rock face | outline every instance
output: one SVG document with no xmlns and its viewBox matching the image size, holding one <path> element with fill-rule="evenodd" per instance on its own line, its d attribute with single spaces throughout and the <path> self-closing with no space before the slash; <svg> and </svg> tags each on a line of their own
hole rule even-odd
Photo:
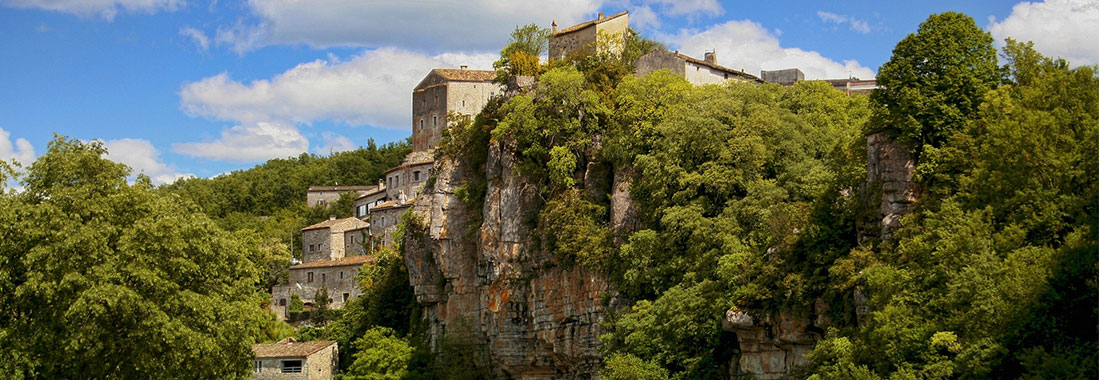
<svg viewBox="0 0 1100 380">
<path fill-rule="evenodd" d="M 735 333 L 741 356 L 735 356 L 730 366 L 730 378 L 736 379 L 749 378 L 760 380 L 785 379 L 791 371 L 809 363 L 805 356 L 821 337 L 821 324 L 829 322 L 824 315 L 824 302 L 817 302 L 815 306 L 815 317 L 809 313 L 800 313 L 789 311 L 782 311 L 757 318 L 745 311 L 732 309 L 727 312 L 722 324 L 724 331 Z"/>
<path fill-rule="evenodd" d="M 882 132 L 867 136 L 867 182 L 874 188 L 881 189 L 881 195 L 879 209 L 879 215 L 881 219 L 881 227 L 880 238 L 884 240 L 890 240 L 894 231 L 900 226 L 900 217 L 910 211 L 920 194 L 919 186 L 912 181 L 915 168 L 915 160 L 907 148 L 888 133 Z"/>
<path fill-rule="evenodd" d="M 471 210 L 453 194 L 472 169 L 444 159 L 439 164 L 434 188 L 425 190 L 416 200 L 413 214 L 426 225 L 410 229 L 405 238 L 405 259 L 417 300 L 422 308 L 431 346 L 437 351 L 450 342 L 459 342 L 484 353 L 487 367 L 495 378 L 526 379 L 586 379 L 598 377 L 601 360 L 598 350 L 599 323 L 606 309 L 601 300 L 605 294 L 613 294 L 605 278 L 580 266 L 564 267 L 557 265 L 553 256 L 540 248 L 533 234 L 534 213 L 538 208 L 537 189 L 516 171 L 513 144 L 493 142 L 484 174 L 489 181 L 482 210 Z"/>
</svg>

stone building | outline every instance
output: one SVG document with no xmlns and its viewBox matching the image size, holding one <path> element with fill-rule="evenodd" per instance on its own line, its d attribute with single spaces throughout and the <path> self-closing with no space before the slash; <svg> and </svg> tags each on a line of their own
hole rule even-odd
<svg viewBox="0 0 1100 380">
<path fill-rule="evenodd" d="M 774 83 L 782 85 L 792 85 L 797 82 L 805 80 L 804 72 L 796 68 L 791 69 L 777 70 L 770 71 L 766 70 L 761 70 L 761 76 L 764 81 L 768 83 Z"/>
<path fill-rule="evenodd" d="M 849 95 L 856 94 L 870 94 L 875 89 L 879 88 L 875 79 L 867 80 L 862 80 L 858 78 L 851 78 L 847 79 L 830 79 L 824 80 L 836 89 L 844 92 Z"/>
<path fill-rule="evenodd" d="M 298 342 L 291 338 L 287 338 L 279 342 L 271 344 L 255 344 L 251 347 L 254 354 L 253 372 L 252 379 L 257 380 L 331 380 L 338 367 L 338 346 L 335 340 Z"/>
<path fill-rule="evenodd" d="M 302 229 L 303 262 L 307 263 L 322 260 L 335 260 L 346 256 L 359 255 L 363 253 L 361 245 L 368 234 L 368 223 L 353 217 L 338 219 L 331 217 L 329 219 L 306 227 Z"/>
<path fill-rule="evenodd" d="M 407 155 L 403 163 L 399 166 L 388 170 L 385 174 L 386 199 L 393 200 L 399 200 L 403 198 L 411 198 L 418 194 L 421 186 L 427 181 L 435 162 L 433 154 L 428 151 L 415 151 Z"/>
<path fill-rule="evenodd" d="M 370 228 L 371 235 L 375 237 L 382 246 L 388 246 L 393 243 L 392 235 L 400 221 L 400 216 L 411 206 L 413 198 L 403 198 L 386 201 L 372 208 L 370 216 L 371 223 Z"/>
<path fill-rule="evenodd" d="M 362 220 L 368 220 L 369 210 L 375 206 L 385 201 L 387 194 L 385 185 L 383 180 L 380 180 L 378 186 L 371 191 L 359 196 L 353 203 L 355 217 L 359 218 Z"/>
<path fill-rule="evenodd" d="M 628 12 L 624 11 L 604 18 L 604 13 L 599 13 L 596 19 L 581 23 L 558 31 L 556 20 L 552 22 L 552 31 L 549 42 L 549 61 L 560 60 L 572 54 L 592 55 L 598 52 L 603 53 L 600 49 L 610 49 L 613 54 L 621 50 L 625 34 L 628 28 Z M 606 37 L 611 40 L 599 40 Z"/>
<path fill-rule="evenodd" d="M 682 76 L 691 83 L 695 85 L 718 84 L 731 80 L 758 83 L 763 83 L 763 80 L 753 75 L 738 70 L 727 68 L 717 64 L 715 52 L 705 52 L 703 61 L 680 53 L 659 49 L 645 54 L 635 62 L 635 75 L 641 76 L 660 69 L 667 69 L 674 74 Z"/>
<path fill-rule="evenodd" d="M 354 279 L 363 264 L 373 261 L 374 257 L 366 253 L 364 246 L 369 244 L 370 231 L 368 223 L 354 217 L 339 219 L 333 217 L 328 220 L 303 228 L 302 235 L 303 263 L 289 267 L 287 284 L 272 287 L 271 311 L 279 317 L 284 319 L 288 317 L 290 299 L 296 294 L 306 305 L 312 305 L 317 291 L 323 287 L 327 290 L 331 302 L 329 307 L 335 309 L 343 308 L 344 303 L 359 296 L 360 292 Z"/>
<path fill-rule="evenodd" d="M 356 193 L 361 195 L 371 191 L 374 188 L 370 186 L 312 186 L 307 189 L 306 198 L 307 206 L 310 207 L 329 204 L 338 201 L 342 194 L 350 192 Z"/>
<path fill-rule="evenodd" d="M 492 82 L 496 75 L 496 71 L 486 70 L 471 70 L 462 65 L 460 69 L 433 69 L 413 90 L 413 152 L 428 151 L 438 146 L 442 131 L 448 127 L 447 115 L 451 112 L 468 115 L 475 115 L 480 112 L 490 98 L 503 92 L 501 86 Z"/>
</svg>

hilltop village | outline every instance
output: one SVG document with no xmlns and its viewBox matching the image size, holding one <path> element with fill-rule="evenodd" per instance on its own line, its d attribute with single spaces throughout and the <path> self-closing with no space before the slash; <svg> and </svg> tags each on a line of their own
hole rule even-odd
<svg viewBox="0 0 1100 380">
<path fill-rule="evenodd" d="M 375 260 L 373 249 L 394 244 L 394 234 L 402 215 L 413 208 L 427 181 L 439 169 L 434 152 L 449 124 L 448 115 L 474 116 L 492 99 L 528 90 L 535 84 L 532 77 L 513 78 L 506 83 L 499 83 L 497 71 L 460 68 L 437 68 L 430 71 L 412 90 L 412 150 L 400 165 L 385 172 L 384 178 L 374 185 L 314 186 L 308 189 L 305 200 L 309 208 L 334 203 L 347 193 L 355 194 L 353 217 L 333 218 L 302 228 L 302 260 L 289 268 L 287 283 L 272 287 L 270 311 L 282 320 L 292 320 L 291 301 L 298 298 L 308 310 L 317 302 L 315 294 L 328 294 L 327 308 L 339 309 L 361 294 L 355 279 L 362 266 Z M 640 76 L 664 69 L 697 86 L 724 83 L 728 81 L 790 85 L 805 80 L 803 73 L 797 68 L 761 72 L 759 76 L 719 65 L 715 51 L 705 51 L 702 60 L 674 50 L 657 49 L 640 56 L 635 63 L 635 75 Z M 257 379 L 275 379 L 284 373 L 290 374 L 309 373 L 309 379 L 330 378 L 337 366 L 335 341 L 296 342 L 289 338 L 280 343 L 255 345 Z M 628 32 L 628 11 L 606 16 L 601 12 L 595 19 L 562 29 L 553 21 L 549 38 L 549 59 L 553 61 L 572 56 L 616 52 Z M 824 80 L 834 88 L 849 94 L 868 94 L 876 87 L 875 80 L 847 79 Z M 772 364 L 774 372 L 763 370 L 768 364 L 751 364 L 746 368 L 762 379 L 776 378 L 795 365 L 786 363 Z M 444 221 L 431 219 L 443 214 L 428 212 L 426 224 L 440 226 Z M 320 352 L 326 354 L 323 360 L 310 359 Z M 310 370 L 309 366 L 321 366 L 325 369 Z M 606 39 L 613 43 L 600 43 Z"/>
</svg>

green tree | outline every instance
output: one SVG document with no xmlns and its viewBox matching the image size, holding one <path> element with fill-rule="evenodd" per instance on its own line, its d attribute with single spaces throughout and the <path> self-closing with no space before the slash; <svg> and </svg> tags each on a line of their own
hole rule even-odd
<svg viewBox="0 0 1100 380">
<path fill-rule="evenodd" d="M 644 361 L 630 354 L 613 354 L 604 359 L 604 368 L 601 372 L 603 378 L 610 380 L 664 380 L 669 378 L 667 370 L 655 364 Z"/>
<path fill-rule="evenodd" d="M 107 151 L 100 142 L 85 143 L 57 136 L 49 144 L 48 151 L 29 167 L 22 182 L 26 189 L 20 194 L 0 194 L 0 237 L 0 320 L 0 368 L 8 378 L 109 378 L 130 379 L 149 378 L 204 379 L 247 378 L 251 344 L 259 338 L 269 320 L 259 306 L 265 297 L 260 286 L 262 257 L 257 248 L 239 236 L 220 229 L 213 221 L 177 198 L 153 191 L 148 178 L 140 175 L 134 185 L 127 184 L 128 167 L 101 158 Z"/>
<path fill-rule="evenodd" d="M 536 24 L 517 26 L 511 34 L 511 40 L 501 52 L 500 59 L 492 63 L 498 74 L 497 81 L 502 82 L 506 81 L 508 77 L 519 76 L 530 76 L 537 75 L 540 69 L 539 58 L 547 50 L 550 30 L 540 27 Z"/>
<path fill-rule="evenodd" d="M 354 355 L 354 361 L 342 378 L 346 380 L 394 380 L 403 379 L 409 371 L 409 364 L 415 349 L 403 339 L 397 336 L 393 330 L 385 327 L 375 327 L 370 329 L 355 342 L 356 353 Z"/>
<path fill-rule="evenodd" d="M 310 320 L 313 325 L 318 326 L 324 326 L 330 317 L 329 305 L 331 301 L 326 287 L 321 287 L 315 292 L 313 305 L 310 314 Z"/>
<path fill-rule="evenodd" d="M 985 93 L 995 87 L 1000 80 L 993 40 L 989 33 L 979 28 L 969 16 L 951 11 L 931 16 L 919 26 L 917 34 L 910 34 L 897 44 L 890 60 L 881 67 L 875 79 L 882 88 L 875 91 L 870 98 L 877 105 L 875 119 L 871 126 L 892 131 L 909 144 L 918 154 L 926 145 L 936 147 L 942 145 L 954 132 L 964 129 L 975 117 Z"/>
</svg>

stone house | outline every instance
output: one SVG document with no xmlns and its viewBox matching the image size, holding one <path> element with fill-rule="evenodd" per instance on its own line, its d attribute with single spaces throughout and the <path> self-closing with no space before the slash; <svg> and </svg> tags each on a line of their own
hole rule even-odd
<svg viewBox="0 0 1100 380">
<path fill-rule="evenodd" d="M 489 70 L 471 70 L 464 66 L 459 69 L 432 69 L 413 90 L 413 152 L 428 151 L 438 146 L 442 131 L 448 127 L 447 116 L 449 112 L 468 115 L 477 115 L 492 96 L 502 94 L 502 87 L 498 84 L 493 83 L 497 72 Z"/>
<path fill-rule="evenodd" d="M 363 264 L 373 261 L 374 256 L 366 254 L 364 245 L 369 243 L 370 224 L 354 217 L 339 219 L 333 217 L 325 221 L 303 228 L 302 235 L 303 263 L 289 267 L 287 284 L 272 287 L 271 312 L 283 319 L 288 318 L 290 298 L 296 294 L 306 305 L 312 305 L 317 291 L 323 287 L 328 291 L 331 309 L 341 309 L 346 302 L 359 296 L 360 292 L 354 279 Z"/>
<path fill-rule="evenodd" d="M 338 219 L 331 217 L 329 219 L 306 227 L 302 229 L 302 238 L 303 262 L 307 263 L 322 260 L 332 260 L 354 255 L 363 255 L 362 245 L 368 235 L 368 223 L 353 217 Z"/>
<path fill-rule="evenodd" d="M 370 231 L 371 235 L 378 239 L 381 245 L 388 246 L 393 243 L 392 235 L 400 221 L 401 215 L 412 205 L 411 198 L 403 201 L 399 199 L 391 200 L 382 203 L 371 209 L 370 222 Z"/>
<path fill-rule="evenodd" d="M 575 54 L 591 55 L 600 52 L 599 49 L 611 49 L 613 53 L 617 53 L 622 47 L 625 34 L 628 28 L 628 12 L 624 11 L 607 17 L 602 13 L 598 14 L 596 19 L 581 23 L 558 31 L 556 20 L 552 22 L 552 30 L 549 42 L 549 60 L 553 61 L 563 59 L 570 55 Z M 609 38 L 609 41 L 603 41 L 599 38 Z"/>
<path fill-rule="evenodd" d="M 427 180 L 430 175 L 435 162 L 433 154 L 427 151 L 415 151 L 407 155 L 404 161 L 400 166 L 390 169 L 385 173 L 386 199 L 391 200 L 411 199 L 417 195 L 421 187 Z"/>
<path fill-rule="evenodd" d="M 762 79 L 742 71 L 728 68 L 717 64 L 715 52 L 705 52 L 703 61 L 680 53 L 659 49 L 645 54 L 635 62 L 635 74 L 639 76 L 661 69 L 667 69 L 674 74 L 681 76 L 694 85 L 719 84 L 731 80 L 746 82 L 763 83 Z"/>
<path fill-rule="evenodd" d="M 858 78 L 851 77 L 846 79 L 826 79 L 822 80 L 834 88 L 849 95 L 856 94 L 870 94 L 874 89 L 879 88 L 875 79 L 867 80 L 862 80 Z M 786 86 L 805 80 L 805 74 L 796 68 L 771 71 L 762 71 L 761 75 L 766 83 L 774 83 Z"/>
<path fill-rule="evenodd" d="M 386 187 L 383 180 L 380 180 L 378 186 L 371 191 L 361 195 L 353 203 L 355 217 L 364 220 L 368 220 L 369 210 L 375 206 L 385 201 L 387 196 Z"/>
<path fill-rule="evenodd" d="M 298 342 L 290 337 L 279 342 L 271 344 L 253 344 L 252 349 L 254 355 L 252 380 L 331 380 L 338 368 L 338 346 L 335 340 Z"/>
<path fill-rule="evenodd" d="M 312 186 L 307 189 L 306 198 L 307 206 L 312 207 L 322 205 L 330 204 L 339 200 L 340 196 L 345 193 L 352 192 L 362 195 L 372 190 L 373 186 Z"/>
</svg>

